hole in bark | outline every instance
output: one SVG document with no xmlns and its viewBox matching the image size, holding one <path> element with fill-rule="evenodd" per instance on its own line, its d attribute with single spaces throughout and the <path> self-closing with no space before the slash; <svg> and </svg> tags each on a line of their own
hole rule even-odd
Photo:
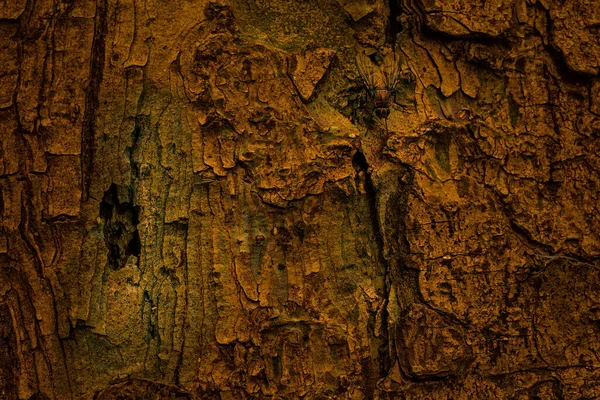
<svg viewBox="0 0 600 400">
<path fill-rule="evenodd" d="M 119 187 L 113 183 L 107 191 L 106 191 L 100 204 L 100 217 L 104 223 L 104 231 L 105 243 L 108 250 L 108 263 L 112 269 L 117 270 L 123 268 L 126 264 L 129 256 L 134 256 L 139 257 L 141 250 L 141 245 L 137 226 L 139 222 L 138 217 L 138 212 L 129 199 L 129 195 L 126 201 L 122 201 L 119 197 Z"/>
<path fill-rule="evenodd" d="M 353 157 L 352 162 L 354 167 L 358 170 L 367 171 L 369 167 L 365 156 L 362 152 L 358 151 L 357 151 Z"/>
</svg>

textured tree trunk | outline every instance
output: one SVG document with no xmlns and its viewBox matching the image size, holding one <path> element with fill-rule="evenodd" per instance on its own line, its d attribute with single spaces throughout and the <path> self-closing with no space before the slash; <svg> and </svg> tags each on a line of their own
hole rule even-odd
<svg viewBox="0 0 600 400">
<path fill-rule="evenodd" d="M 600 246 L 598 205 L 600 158 L 600 8 L 595 0 L 391 0 L 233 0 L 227 2 L 134 0 L 6 0 L 0 3 L 0 398 L 13 399 L 547 399 L 600 397 Z M 375 68 L 395 50 L 405 75 L 392 95 L 387 118 L 382 118 L 356 68 L 355 55 L 365 53 Z"/>
</svg>

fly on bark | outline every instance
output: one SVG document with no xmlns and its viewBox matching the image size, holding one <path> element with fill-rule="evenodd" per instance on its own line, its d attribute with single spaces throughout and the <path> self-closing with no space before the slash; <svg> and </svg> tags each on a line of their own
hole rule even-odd
<svg viewBox="0 0 600 400">
<path fill-rule="evenodd" d="M 356 58 L 357 68 L 369 98 L 373 105 L 375 114 L 381 118 L 387 119 L 390 113 L 390 106 L 397 92 L 397 85 L 401 79 L 408 81 L 412 80 L 410 71 L 402 69 L 400 54 L 395 53 L 385 56 L 381 65 L 377 66 L 365 54 L 359 53 Z"/>
</svg>

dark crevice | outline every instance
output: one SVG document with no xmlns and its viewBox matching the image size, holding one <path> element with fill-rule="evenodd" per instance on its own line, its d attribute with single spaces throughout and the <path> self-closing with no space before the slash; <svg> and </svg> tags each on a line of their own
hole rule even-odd
<svg viewBox="0 0 600 400">
<path fill-rule="evenodd" d="M 0 393 L 7 398 L 17 398 L 18 388 L 18 382 L 17 378 L 19 370 L 19 361 L 16 354 L 17 344 L 16 332 L 13 325 L 9 307 L 7 303 L 0 303 L 0 359 L 3 363 L 0 363 Z"/>
<path fill-rule="evenodd" d="M 358 151 L 357 151 L 353 157 L 352 162 L 356 170 L 361 171 L 367 172 L 369 167 L 366 158 L 362 152 Z"/>
<path fill-rule="evenodd" d="M 132 178 L 139 178 L 140 174 L 139 165 L 135 160 L 134 153 L 138 146 L 142 133 L 142 128 L 147 122 L 145 117 L 139 116 L 136 119 L 134 128 L 131 134 L 131 146 L 126 148 L 126 151 L 128 155 L 131 171 Z"/>
<path fill-rule="evenodd" d="M 357 151 L 354 155 L 352 160 L 354 168 L 360 173 L 364 174 L 364 186 L 368 203 L 372 229 L 378 250 L 378 261 L 383 265 L 384 269 L 383 286 L 381 295 L 384 299 L 385 303 L 381 312 L 381 329 L 380 338 L 381 342 L 378 349 L 379 357 L 379 377 L 382 378 L 386 377 L 391 367 L 391 359 L 389 349 L 389 333 L 388 320 L 389 318 L 387 304 L 390 292 L 390 274 L 388 261 L 385 256 L 384 239 L 379 217 L 379 212 L 377 202 L 377 192 L 372 179 L 368 163 L 365 156 L 361 151 Z"/>
<path fill-rule="evenodd" d="M 100 217 L 104 224 L 104 231 L 105 243 L 108 250 L 108 263 L 114 271 L 123 268 L 126 264 L 129 256 L 139 257 L 141 250 L 141 246 L 139 234 L 137 226 L 139 223 L 138 211 L 129 199 L 122 201 L 119 198 L 119 187 L 113 183 L 107 191 L 106 191 L 100 204 Z"/>
<path fill-rule="evenodd" d="M 532 247 L 540 249 L 549 254 L 554 254 L 555 252 L 553 247 L 540 242 L 534 239 L 533 235 L 527 229 L 522 227 L 515 222 L 511 217 L 507 215 L 509 222 L 510 226 L 514 232 L 528 244 Z"/>
<path fill-rule="evenodd" d="M 508 54 L 515 44 L 513 38 L 514 34 L 510 32 L 495 36 L 480 32 L 471 32 L 465 35 L 453 35 L 446 32 L 436 30 L 429 26 L 423 25 L 420 32 L 424 39 L 434 40 L 438 40 L 442 42 L 450 42 L 463 41 L 471 43 L 475 43 L 487 46 L 497 45 Z M 574 84 L 582 84 L 587 85 L 595 75 L 574 70 L 569 66 L 563 51 L 553 44 L 553 21 L 549 10 L 541 5 L 536 5 L 543 10 L 546 15 L 549 36 L 548 43 L 544 45 L 544 49 L 553 61 L 560 78 L 566 82 Z"/>
<path fill-rule="evenodd" d="M 563 52 L 557 48 L 551 45 L 547 45 L 543 48 L 550 56 L 554 62 L 554 65 L 559 75 L 561 80 L 567 83 L 589 85 L 591 79 L 592 79 L 596 76 L 574 70 L 569 66 Z"/>
<path fill-rule="evenodd" d="M 552 255 L 556 252 L 553 247 L 538 241 L 534 238 L 530 231 L 520 225 L 515 221 L 515 217 L 512 205 L 506 201 L 503 195 L 498 192 L 494 192 L 494 196 L 497 203 L 501 205 L 501 208 L 512 230 L 521 240 L 532 248 L 540 250 L 544 253 Z"/>
<path fill-rule="evenodd" d="M 141 312 L 142 320 L 147 320 L 147 339 L 151 340 L 158 339 L 158 346 L 160 346 L 160 338 L 158 335 L 158 322 L 157 320 L 158 316 L 157 312 L 158 304 L 158 299 L 155 301 L 151 292 L 145 289 L 143 292 L 142 308 Z"/>
<path fill-rule="evenodd" d="M 376 190 L 373 183 L 368 163 L 365 156 L 362 152 L 358 151 L 353 157 L 353 164 L 357 170 L 362 171 L 364 174 L 366 195 L 368 200 L 371 221 L 375 238 L 382 261 L 385 261 L 384 254 L 384 245 L 383 236 L 380 224 L 377 205 Z"/>
<path fill-rule="evenodd" d="M 91 52 L 89 81 L 86 93 L 81 142 L 82 201 L 86 201 L 89 196 L 89 189 L 91 181 L 95 143 L 96 125 L 96 120 L 99 103 L 99 92 L 103 77 L 103 72 L 105 60 L 105 44 L 108 26 L 107 15 L 107 0 L 97 0 L 96 5 L 96 12 L 94 34 Z"/>
<path fill-rule="evenodd" d="M 426 25 L 421 28 L 421 33 L 425 39 L 436 40 L 444 42 L 463 41 L 485 45 L 498 45 L 505 48 L 511 47 L 510 36 L 506 34 L 495 36 L 480 32 L 472 32 L 462 35 L 453 35 L 442 31 L 436 30 Z"/>
<path fill-rule="evenodd" d="M 396 40 L 397 36 L 402 30 L 402 26 L 399 20 L 399 17 L 401 13 L 401 9 L 399 4 L 400 0 L 389 0 L 389 16 L 386 39 L 388 42 L 392 44 L 392 48 L 396 44 Z"/>
<path fill-rule="evenodd" d="M 561 79 L 569 83 L 587 85 L 594 76 L 581 72 L 573 70 L 569 65 L 563 52 L 559 48 L 554 45 L 554 32 L 553 19 L 550 12 L 550 9 L 545 7 L 541 4 L 536 4 L 545 14 L 546 18 L 548 37 L 548 43 L 544 45 L 544 50 L 550 55 L 559 74 Z"/>
</svg>

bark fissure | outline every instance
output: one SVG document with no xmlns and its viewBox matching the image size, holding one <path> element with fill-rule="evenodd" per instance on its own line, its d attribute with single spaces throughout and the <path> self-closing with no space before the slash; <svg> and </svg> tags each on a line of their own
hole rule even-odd
<svg viewBox="0 0 600 400">
<path fill-rule="evenodd" d="M 388 259 L 385 252 L 384 233 L 381 228 L 380 215 L 380 208 L 378 207 L 377 190 L 373 182 L 370 169 L 364 153 L 357 151 L 353 157 L 353 162 L 355 169 L 363 174 L 365 193 L 369 210 L 369 214 L 372 230 L 378 251 L 377 258 L 377 262 L 382 264 L 383 268 L 383 285 L 380 289 L 382 298 L 381 311 L 375 315 L 375 319 L 380 319 L 381 328 L 379 334 L 378 342 L 379 366 L 379 379 L 386 377 L 391 367 L 391 359 L 389 341 L 389 331 L 388 322 L 389 318 L 388 307 L 390 292 L 391 279 Z M 373 335 L 375 336 L 373 328 Z"/>
<path fill-rule="evenodd" d="M 82 125 L 81 154 L 81 165 L 82 201 L 86 201 L 89 195 L 89 191 L 91 183 L 94 163 L 94 159 L 96 144 L 96 133 L 97 115 L 100 104 L 100 92 L 103 78 L 105 61 L 106 39 L 108 28 L 108 0 L 96 0 L 96 10 L 93 39 L 90 60 L 90 70 L 88 82 L 86 90 L 85 107 Z"/>
<path fill-rule="evenodd" d="M 394 48 L 396 43 L 398 33 L 402 32 L 402 26 L 399 20 L 402 10 L 400 6 L 400 0 L 389 0 L 389 16 L 387 30 L 387 39 L 391 44 Z"/>
</svg>

